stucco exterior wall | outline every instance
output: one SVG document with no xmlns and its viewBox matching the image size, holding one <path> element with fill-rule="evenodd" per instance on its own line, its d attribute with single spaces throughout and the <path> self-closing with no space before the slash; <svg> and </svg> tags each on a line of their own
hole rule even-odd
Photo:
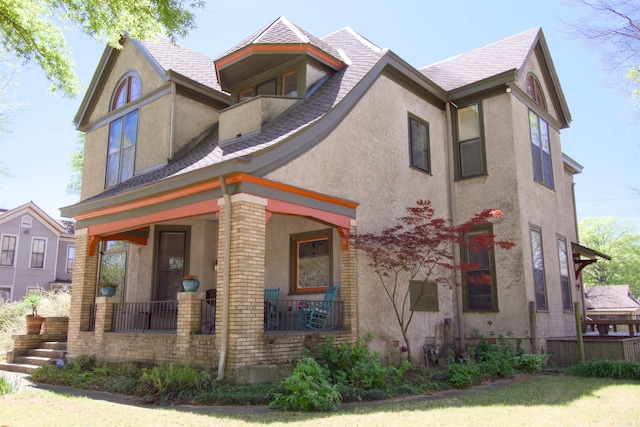
<svg viewBox="0 0 640 427">
<path fill-rule="evenodd" d="M 448 176 L 446 135 L 447 127 L 445 113 L 383 75 L 376 82 L 353 109 L 323 142 L 282 168 L 269 174 L 267 178 L 357 202 L 357 227 L 360 232 L 378 231 L 390 225 L 419 199 L 430 199 L 439 217 L 449 216 L 447 185 Z M 383 288 L 361 255 L 358 260 L 358 323 L 356 327 L 360 334 L 371 332 L 374 337 L 371 347 L 384 354 L 390 340 L 403 340 L 391 303 L 384 294 Z M 425 338 L 438 336 L 441 341 L 444 330 L 444 318 L 453 317 L 452 290 L 442 285 L 439 289 L 440 312 L 416 312 L 409 333 L 414 356 L 418 356 Z M 408 123 L 409 113 L 429 123 L 432 175 L 410 167 Z"/>
<path fill-rule="evenodd" d="M 174 135 L 174 146 L 173 155 L 192 140 L 200 135 L 208 128 L 218 121 L 219 113 L 215 108 L 210 107 L 186 97 L 178 94 L 176 98 L 175 124 Z"/>
<path fill-rule="evenodd" d="M 138 137 L 136 149 L 135 174 L 166 164 L 168 158 L 172 155 L 170 146 L 171 136 L 171 96 L 167 95 L 148 104 L 144 105 L 140 108 L 140 112 L 138 126 Z"/>
</svg>

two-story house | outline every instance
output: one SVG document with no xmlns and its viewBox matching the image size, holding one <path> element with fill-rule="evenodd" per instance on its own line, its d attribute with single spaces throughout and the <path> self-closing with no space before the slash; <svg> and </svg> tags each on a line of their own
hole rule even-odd
<svg viewBox="0 0 640 427">
<path fill-rule="evenodd" d="M 19 300 L 33 290 L 42 290 L 63 289 L 69 287 L 71 283 L 75 255 L 74 232 L 74 222 L 55 220 L 42 210 L 32 201 L 16 208 L 0 212 L 0 303 Z"/>
<path fill-rule="evenodd" d="M 513 250 L 457 254 L 477 266 L 475 273 L 490 276 L 490 285 L 436 286 L 426 307 L 411 306 L 416 311 L 408 337 L 414 350 L 429 342 L 463 351 L 468 341 L 491 320 L 494 332 L 521 339 L 526 350 L 541 353 L 548 338 L 575 337 L 574 302 L 582 302 L 572 258 L 572 245 L 577 239 L 572 177 L 583 168 L 562 152 L 559 133 L 570 123 L 570 114 L 542 31 L 539 27 L 419 70 L 388 49 L 381 49 L 348 27 L 320 39 L 280 16 L 214 60 L 165 40 L 140 41 L 124 38 L 122 51 L 106 48 L 76 117 L 77 128 L 86 133 L 81 203 L 62 208 L 63 215 L 76 219 L 76 254 L 68 348 L 71 355 L 90 353 L 107 360 L 185 361 L 218 367 L 220 375 L 235 381 L 254 381 L 258 371 L 269 377 L 275 367 L 297 359 L 303 348 L 329 333 L 346 342 L 371 332 L 373 349 L 388 355 L 401 337 L 393 310 L 365 259 L 349 241 L 354 232 L 379 232 L 419 199 L 430 199 L 439 216 L 459 222 L 486 208 L 503 210 L 505 217 L 474 233 L 490 232 L 517 245 Z M 306 329 L 306 309 L 332 285 L 340 285 L 328 332 Z M 97 286 L 106 273 L 120 284 L 115 298 L 97 297 Z M 181 277 L 187 273 L 200 275 L 201 293 L 181 292 Z M 266 288 L 279 291 L 274 317 L 264 297 Z"/>
</svg>

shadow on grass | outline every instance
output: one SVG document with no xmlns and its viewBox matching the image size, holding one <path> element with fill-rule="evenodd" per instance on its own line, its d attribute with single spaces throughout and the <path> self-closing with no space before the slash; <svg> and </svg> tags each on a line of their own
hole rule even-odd
<svg viewBox="0 0 640 427">
<path fill-rule="evenodd" d="M 225 418 L 251 423 L 297 423 L 308 421 L 328 420 L 335 416 L 354 414 L 363 415 L 399 411 L 426 411 L 434 409 L 462 407 L 519 406 L 562 406 L 594 395 L 597 391 L 609 386 L 632 385 L 639 385 L 639 382 L 607 379 L 581 378 L 561 374 L 526 376 L 481 385 L 469 389 L 440 391 L 430 395 L 412 396 L 392 400 L 343 404 L 337 412 L 310 413 L 290 412 L 269 409 L 265 406 L 204 406 L 182 405 L 155 407 L 141 404 L 137 398 L 108 393 L 74 389 L 69 387 L 39 384 L 34 387 L 66 395 L 82 396 L 116 403 L 160 410 L 164 409 Z"/>
</svg>

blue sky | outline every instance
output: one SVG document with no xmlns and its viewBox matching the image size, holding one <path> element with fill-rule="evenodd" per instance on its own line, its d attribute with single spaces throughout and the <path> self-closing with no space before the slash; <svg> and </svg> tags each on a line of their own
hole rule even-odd
<svg viewBox="0 0 640 427">
<path fill-rule="evenodd" d="M 448 58 L 538 26 L 542 26 L 573 120 L 569 128 L 561 132 L 563 151 L 584 166 L 584 173 L 575 177 L 578 218 L 612 216 L 640 225 L 640 193 L 633 188 L 640 188 L 640 107 L 634 107 L 629 94 L 621 92 L 615 85 L 623 86 L 622 77 L 610 75 L 598 50 L 567 35 L 566 22 L 571 22 L 588 11 L 558 1 L 490 0 L 415 1 L 329 0 L 318 2 L 279 0 L 209 0 L 197 16 L 197 29 L 178 43 L 215 58 L 259 28 L 281 15 L 319 37 L 327 35 L 347 25 L 381 48 L 389 48 L 417 68 Z M 72 100 L 48 93 L 49 84 L 37 68 L 33 65 L 30 70 L 23 70 L 19 76 L 20 84 L 14 88 L 16 100 L 27 105 L 13 113 L 10 135 L 0 135 L 0 159 L 11 175 L 0 180 L 0 208 L 11 209 L 32 200 L 54 218 L 60 218 L 58 208 L 76 203 L 77 197 L 67 196 L 65 190 L 70 178 L 69 160 L 75 147 L 76 135 L 72 122 L 82 97 Z M 86 36 L 72 32 L 68 37 L 68 43 L 73 49 L 79 77 L 88 84 L 105 47 Z"/>
</svg>

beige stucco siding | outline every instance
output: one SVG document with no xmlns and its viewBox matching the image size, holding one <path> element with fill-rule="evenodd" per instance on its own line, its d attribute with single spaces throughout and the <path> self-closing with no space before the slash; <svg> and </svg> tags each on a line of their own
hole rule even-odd
<svg viewBox="0 0 640 427">
<path fill-rule="evenodd" d="M 141 107 L 140 112 L 138 126 L 138 138 L 136 150 L 135 175 L 139 173 L 166 163 L 171 154 L 170 139 L 171 141 L 171 96 L 167 95 Z"/>
<path fill-rule="evenodd" d="M 498 311 L 489 313 L 469 311 L 465 313 L 465 334 L 470 337 L 475 330 L 485 335 L 490 331 L 486 321 L 491 320 L 493 324 L 490 329 L 499 334 L 511 332 L 517 337 L 527 336 L 529 331 L 527 317 L 522 315 L 522 308 L 526 306 L 526 296 L 523 290 L 524 284 L 522 231 L 520 225 L 519 185 L 516 176 L 516 153 L 513 145 L 515 129 L 512 125 L 512 114 L 509 93 L 482 100 L 483 112 L 487 175 L 473 178 L 455 181 L 455 220 L 459 223 L 467 220 L 484 209 L 500 209 L 504 216 L 494 221 L 493 231 L 498 239 L 515 242 L 516 246 L 509 251 L 497 249 L 495 253 L 495 277 L 497 289 Z"/>
<path fill-rule="evenodd" d="M 448 174 L 446 144 L 447 123 L 445 113 L 383 75 L 373 85 L 354 108 L 323 142 L 280 169 L 269 174 L 267 178 L 358 202 L 357 227 L 360 232 L 378 231 L 392 224 L 397 217 L 405 213 L 405 208 L 414 204 L 419 199 L 431 199 L 439 217 L 449 216 L 447 186 Z M 375 338 L 372 347 L 385 353 L 388 340 L 403 340 L 398 326 L 392 306 L 378 280 L 367 265 L 367 261 L 361 256 L 358 262 L 358 329 L 361 334 L 371 332 Z M 442 339 L 444 317 L 453 317 L 452 290 L 441 286 L 439 290 L 441 312 L 436 313 L 416 312 L 409 333 L 414 356 L 418 356 L 420 347 L 427 337 L 437 336 Z M 409 113 L 429 123 L 432 175 L 410 167 L 408 124 Z"/>
<path fill-rule="evenodd" d="M 104 190 L 107 152 L 107 143 L 109 132 L 108 124 L 86 134 L 85 138 L 82 176 L 81 199 L 83 200 L 100 193 Z"/>
<path fill-rule="evenodd" d="M 163 79 L 140 52 L 134 47 L 132 42 L 125 40 L 123 49 L 115 53 L 116 57 L 113 67 L 109 72 L 105 81 L 102 92 L 97 95 L 97 100 L 95 103 L 95 108 L 91 113 L 88 119 L 89 124 L 100 118 L 110 111 L 110 105 L 115 91 L 119 82 L 128 72 L 136 72 L 140 78 L 142 85 L 142 97 L 156 89 L 163 84 Z"/>
<path fill-rule="evenodd" d="M 203 133 L 208 128 L 218 121 L 218 110 L 181 95 L 176 95 L 175 123 L 174 136 L 175 146 L 173 151 L 173 155 L 189 142 Z"/>
</svg>

